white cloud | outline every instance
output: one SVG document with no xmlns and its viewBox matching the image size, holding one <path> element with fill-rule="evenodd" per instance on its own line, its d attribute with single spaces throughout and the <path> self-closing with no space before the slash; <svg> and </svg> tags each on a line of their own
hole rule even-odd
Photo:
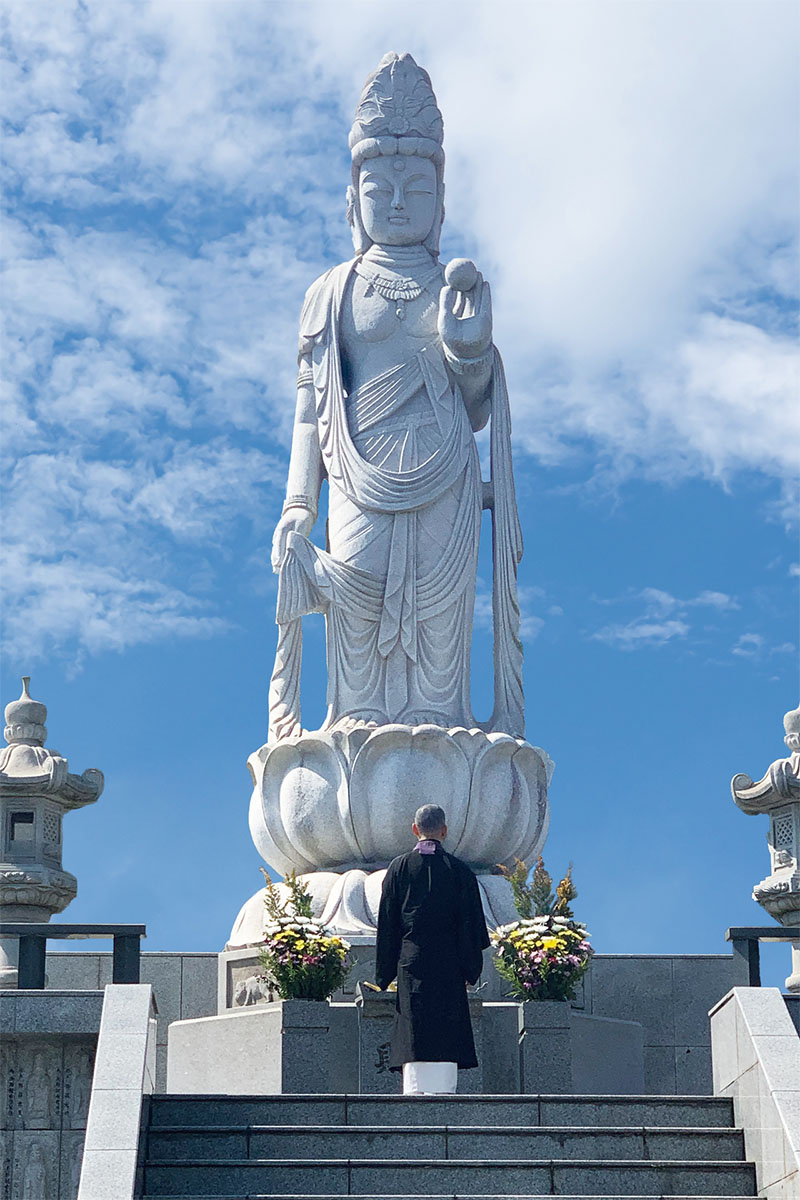
<svg viewBox="0 0 800 1200">
<path fill-rule="evenodd" d="M 740 636 L 730 652 L 736 657 L 746 659 L 758 663 L 777 656 L 792 656 L 797 652 L 793 643 L 787 642 L 772 644 L 761 634 L 753 632 L 747 632 Z"/>
<path fill-rule="evenodd" d="M 715 609 L 721 612 L 736 610 L 740 608 L 738 601 L 725 593 L 707 590 L 702 592 L 694 598 L 685 602 L 689 606 L 707 606 Z"/>
<path fill-rule="evenodd" d="M 627 650 L 663 645 L 675 638 L 684 638 L 689 632 L 689 626 L 685 621 L 677 619 L 665 620 L 661 622 L 639 619 L 623 624 L 608 625 L 591 636 L 595 639 L 604 642 L 616 648 Z"/>
<path fill-rule="evenodd" d="M 17 654 L 32 662 L 69 645 L 79 646 L 77 666 L 83 652 L 121 651 L 133 645 L 157 641 L 167 637 L 207 637 L 225 630 L 228 623 L 223 619 L 197 613 L 199 602 L 184 592 L 147 577 L 137 578 L 120 559 L 120 566 L 93 566 L 85 560 L 67 555 L 52 561 L 25 555 L 23 547 L 6 547 L 5 558 L 6 583 L 5 636 Z"/>
<path fill-rule="evenodd" d="M 693 632 L 689 610 L 693 608 L 710 608 L 721 614 L 738 610 L 741 606 L 735 598 L 719 591 L 705 590 L 693 597 L 682 600 L 661 589 L 648 587 L 630 596 L 604 600 L 598 598 L 598 602 L 605 605 L 618 605 L 637 601 L 642 607 L 642 613 L 627 621 L 610 623 L 590 635 L 592 639 L 626 651 L 664 645 L 675 639 L 685 639 Z"/>
<path fill-rule="evenodd" d="M 721 26 L 714 6 L 597 4 L 374 6 L 352 3 L 287 5 L 151 0 L 47 6 L 10 0 L 5 71 L 6 183 L 16 214 L 6 220 L 6 453 L 18 459 L 12 494 L 12 589 L 43 639 L 50 617 L 62 645 L 128 644 L 159 629 L 195 633 L 215 612 L 198 609 L 183 580 L 215 575 L 202 553 L 242 519 L 269 528 L 262 483 L 278 486 L 292 418 L 297 313 L 304 289 L 321 269 L 350 252 L 343 211 L 349 121 L 363 78 L 388 48 L 409 48 L 429 70 L 445 116 L 448 199 L 445 252 L 474 254 L 494 282 L 497 339 L 507 361 L 518 444 L 554 463 L 587 445 L 609 472 L 671 479 L 693 473 L 726 481 L 735 470 L 752 468 L 787 481 L 781 519 L 789 519 L 797 441 L 794 370 L 786 317 L 796 280 L 792 196 L 793 14 L 768 1 L 732 6 Z M 723 612 L 737 601 L 712 592 L 684 601 L 653 592 L 626 637 L 630 645 L 679 638 L 692 605 Z M 56 580 L 73 589 L 74 618 L 55 620 Z M 542 627 L 531 595 L 522 598 L 525 637 Z M 195 557 L 171 567 L 175 548 Z"/>
<path fill-rule="evenodd" d="M 800 563 L 793 563 L 789 565 L 788 573 L 790 577 L 800 577 Z"/>
</svg>

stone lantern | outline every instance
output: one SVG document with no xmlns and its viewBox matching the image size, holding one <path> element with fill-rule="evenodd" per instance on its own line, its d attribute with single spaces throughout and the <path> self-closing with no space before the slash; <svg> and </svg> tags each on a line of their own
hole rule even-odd
<svg viewBox="0 0 800 1200">
<path fill-rule="evenodd" d="M 800 706 L 784 716 L 785 741 L 790 751 L 790 757 L 777 760 L 770 767 L 762 779 L 755 783 L 747 774 L 738 774 L 733 778 L 731 786 L 734 800 L 738 807 L 748 814 L 767 814 L 770 819 L 767 839 L 770 853 L 770 874 L 753 889 L 753 897 L 774 919 L 786 926 L 800 925 Z M 792 945 L 793 966 L 792 973 L 786 981 L 787 990 L 800 993 L 800 942 Z"/>
<path fill-rule="evenodd" d="M 21 697 L 6 706 L 4 738 L 8 744 L 0 754 L 0 917 L 6 922 L 48 921 L 54 913 L 62 912 L 77 894 L 77 878 L 62 869 L 62 822 L 64 813 L 98 800 L 104 784 L 102 771 L 90 768 L 80 776 L 69 773 L 67 760 L 56 751 L 45 747 L 47 708 L 30 697 L 29 677 L 24 677 Z M 17 939 L 0 939 L 0 987 L 12 986 L 16 983 Z"/>
</svg>

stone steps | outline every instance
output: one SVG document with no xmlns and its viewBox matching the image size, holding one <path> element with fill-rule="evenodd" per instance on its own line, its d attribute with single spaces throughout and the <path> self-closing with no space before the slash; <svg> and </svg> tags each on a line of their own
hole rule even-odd
<svg viewBox="0 0 800 1200">
<path fill-rule="evenodd" d="M 740 1130 L 715 1128 L 581 1127 L 518 1127 L 490 1130 L 485 1126 L 430 1126 L 401 1129 L 391 1126 L 255 1126 L 193 1126 L 153 1128 L 149 1131 L 147 1153 L 150 1160 L 237 1159 L 482 1159 L 515 1160 L 573 1159 L 707 1161 L 742 1161 L 744 1152 L 743 1136 Z"/>
<path fill-rule="evenodd" d="M 232 1190 L 241 1197 L 255 1193 L 276 1196 L 290 1192 L 388 1196 L 399 1193 L 416 1195 L 473 1193 L 518 1196 L 525 1194 L 541 1196 L 572 1194 L 601 1195 L 641 1194 L 647 1196 L 717 1194 L 746 1197 L 755 1195 L 755 1173 L 752 1164 L 724 1162 L 685 1163 L 672 1161 L 611 1163 L 604 1160 L 554 1160 L 490 1161 L 478 1159 L 450 1160 L 202 1160 L 177 1162 L 148 1162 L 145 1167 L 145 1197 L 164 1197 L 183 1192 L 195 1197 L 208 1197 Z"/>
<path fill-rule="evenodd" d="M 207 1096 L 153 1095 L 151 1103 L 151 1126 L 327 1125 L 405 1126 L 541 1126 L 710 1127 L 730 1128 L 733 1124 L 732 1100 L 724 1097 L 681 1096 L 593 1096 L 585 1095 L 463 1096 L 433 1097 L 316 1095 L 248 1096 L 212 1095 Z"/>
<path fill-rule="evenodd" d="M 286 1095 L 262 1097 L 152 1096 L 144 1159 L 144 1196 L 218 1200 L 357 1196 L 366 1199 L 514 1197 L 630 1198 L 635 1197 L 727 1197 L 733 1200 L 755 1196 L 755 1168 L 744 1160 L 743 1134 L 734 1128 L 731 1102 L 725 1098 L 538 1096 L 495 1097 L 309 1096 Z"/>
</svg>

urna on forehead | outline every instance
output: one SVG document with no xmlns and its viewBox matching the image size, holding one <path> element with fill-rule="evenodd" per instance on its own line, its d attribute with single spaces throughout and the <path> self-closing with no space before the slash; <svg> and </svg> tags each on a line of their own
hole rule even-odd
<svg viewBox="0 0 800 1200">
<path fill-rule="evenodd" d="M 443 163 L 443 121 L 428 75 L 408 53 L 398 54 L 393 52 L 384 56 L 375 72 L 368 77 L 359 100 L 349 138 L 353 165 L 357 168 L 365 159 L 387 156 L 416 156 L 431 159 L 440 167 Z"/>
</svg>

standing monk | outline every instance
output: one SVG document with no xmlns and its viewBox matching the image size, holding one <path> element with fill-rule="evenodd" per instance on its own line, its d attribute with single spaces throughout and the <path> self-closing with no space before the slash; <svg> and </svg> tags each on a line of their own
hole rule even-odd
<svg viewBox="0 0 800 1200">
<path fill-rule="evenodd" d="M 477 1064 L 465 985 L 476 983 L 482 971 L 482 951 L 490 944 L 476 879 L 468 866 L 442 849 L 447 832 L 445 812 L 437 805 L 428 804 L 418 808 L 412 829 L 418 841 L 414 850 L 393 860 L 384 878 L 377 930 L 376 983 L 383 990 L 397 977 L 397 1009 L 391 1044 L 390 1069 L 403 1072 L 403 1093 L 411 1094 L 456 1092 L 458 1069 L 476 1068 Z"/>
</svg>

